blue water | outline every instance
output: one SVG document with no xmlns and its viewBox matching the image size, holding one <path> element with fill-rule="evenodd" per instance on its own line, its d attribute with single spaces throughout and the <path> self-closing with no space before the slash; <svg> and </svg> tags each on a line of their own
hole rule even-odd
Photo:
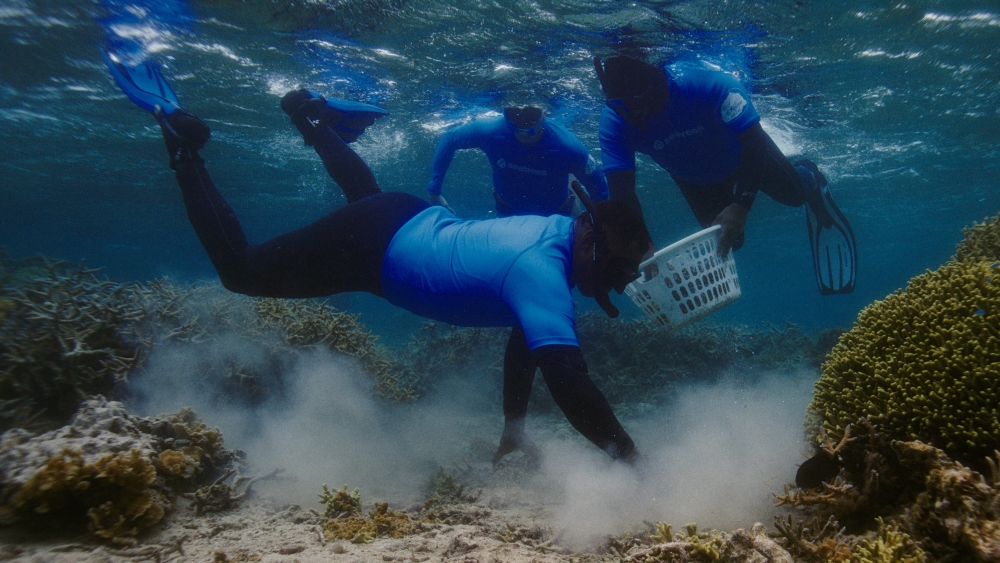
<svg viewBox="0 0 1000 563">
<path fill-rule="evenodd" d="M 496 112 L 506 103 L 539 102 L 599 155 L 596 131 L 602 100 L 590 57 L 644 52 L 659 60 L 720 66 L 750 85 L 765 128 L 789 156 L 802 154 L 816 161 L 831 180 L 834 196 L 851 220 L 860 245 L 858 288 L 851 296 L 820 297 L 813 279 L 803 210 L 783 207 L 761 195 L 749 218 L 746 246 L 736 254 L 744 298 L 715 315 L 722 322 L 794 322 L 813 328 L 850 324 L 865 305 L 905 285 L 908 279 L 949 259 L 964 227 L 1000 212 L 1000 7 L 986 0 L 899 2 L 728 1 L 640 2 L 564 0 L 508 1 L 300 0 L 282 4 L 261 0 L 124 1 L 4 0 L 0 7 L 0 240 L 13 256 L 40 254 L 101 267 L 113 279 L 146 281 L 166 274 L 184 280 L 213 279 L 214 273 L 188 224 L 155 122 L 120 94 L 100 59 L 99 47 L 108 44 L 134 57 L 156 57 L 184 104 L 211 124 L 214 139 L 202 153 L 218 185 L 239 214 L 252 241 L 304 225 L 345 201 L 278 107 L 280 95 L 302 85 L 334 96 L 376 103 L 391 111 L 355 145 L 384 188 L 423 195 L 437 138 L 450 126 Z M 655 239 L 661 247 L 698 229 L 670 177 L 640 156 L 638 191 Z M 444 193 L 461 216 L 489 218 L 493 206 L 488 165 L 481 153 L 466 151 L 455 157 Z M 391 341 L 420 321 L 369 296 L 352 296 L 336 302 L 362 314 L 366 322 Z M 633 316 L 640 313 L 623 298 L 618 305 Z"/>
</svg>

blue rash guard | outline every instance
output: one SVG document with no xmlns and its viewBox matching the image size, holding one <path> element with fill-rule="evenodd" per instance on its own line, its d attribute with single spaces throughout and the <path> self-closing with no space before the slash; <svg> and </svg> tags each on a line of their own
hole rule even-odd
<svg viewBox="0 0 1000 563">
<path fill-rule="evenodd" d="M 571 291 L 573 219 L 559 215 L 547 216 L 528 215 L 481 221 L 460 219 L 443 207 L 433 206 L 417 214 L 400 228 L 390 242 L 381 271 L 382 290 L 387 300 L 420 316 L 459 326 L 522 326 L 530 349 L 551 345 L 579 346 L 575 331 L 574 306 Z"/>
<path fill-rule="evenodd" d="M 583 143 L 563 127 L 544 121 L 544 133 L 538 143 L 527 145 L 520 142 L 515 138 L 515 129 L 503 116 L 495 118 L 481 119 L 449 131 L 440 139 L 434 159 L 432 175 L 426 190 L 431 194 L 440 194 L 444 177 L 457 150 L 477 148 L 486 153 L 493 171 L 493 184 L 497 198 L 516 213 L 535 213 L 548 214 L 560 208 L 569 198 L 567 175 L 571 172 L 587 190 L 593 201 L 602 201 L 608 198 L 607 182 L 600 168 Z"/>
<path fill-rule="evenodd" d="M 643 131 L 627 123 L 606 105 L 601 114 L 599 137 L 605 173 L 621 170 L 635 170 L 635 152 L 646 154 L 675 178 L 695 184 L 711 184 L 723 181 L 736 171 L 740 152 L 739 136 L 760 120 L 747 92 L 733 76 L 722 72 L 695 69 L 667 70 L 670 91 L 668 107 L 648 117 L 650 127 Z"/>
</svg>

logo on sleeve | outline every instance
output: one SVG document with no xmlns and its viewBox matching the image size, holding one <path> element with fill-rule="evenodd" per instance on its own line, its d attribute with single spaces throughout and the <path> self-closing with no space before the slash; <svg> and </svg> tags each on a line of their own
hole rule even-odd
<svg viewBox="0 0 1000 563">
<path fill-rule="evenodd" d="M 739 90 L 731 90 L 726 98 L 723 102 L 720 109 L 721 116 L 723 123 L 729 123 L 743 113 L 749 103 L 746 98 Z"/>
<path fill-rule="evenodd" d="M 506 163 L 505 159 L 501 158 L 496 163 L 499 168 L 505 168 L 507 163 Z"/>
</svg>

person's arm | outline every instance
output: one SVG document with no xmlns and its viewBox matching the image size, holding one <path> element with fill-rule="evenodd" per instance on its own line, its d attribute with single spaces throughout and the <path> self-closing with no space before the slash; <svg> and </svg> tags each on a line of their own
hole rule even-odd
<svg viewBox="0 0 1000 563">
<path fill-rule="evenodd" d="M 578 346 L 548 345 L 539 347 L 532 351 L 532 356 L 541 371 L 553 398 L 574 428 L 589 440 L 615 459 L 632 462 L 638 458 L 638 453 L 633 442 L 613 412 L 608 401 L 589 376 L 588 367 Z"/>
<path fill-rule="evenodd" d="M 599 140 L 603 167 L 608 185 L 609 199 L 621 200 L 639 210 L 642 216 L 642 208 L 636 193 L 635 151 L 628 142 L 626 138 L 627 124 L 609 108 L 605 107 L 602 111 L 599 130 Z M 650 239 L 649 247 L 644 259 L 649 258 L 656 250 L 655 244 Z M 643 221 L 649 231 L 648 224 L 643 217 Z"/>
<path fill-rule="evenodd" d="M 587 151 L 584 155 L 583 162 L 572 171 L 582 185 L 586 190 L 591 200 L 595 203 L 609 199 L 607 181 L 601 168 L 593 157 Z"/>
<path fill-rule="evenodd" d="M 445 176 L 457 150 L 475 148 L 479 146 L 479 131 L 481 127 L 480 122 L 474 122 L 453 129 L 442 135 L 436 150 L 432 166 L 432 174 L 427 186 L 428 198 L 432 203 L 450 208 L 441 194 L 442 186 Z"/>
</svg>

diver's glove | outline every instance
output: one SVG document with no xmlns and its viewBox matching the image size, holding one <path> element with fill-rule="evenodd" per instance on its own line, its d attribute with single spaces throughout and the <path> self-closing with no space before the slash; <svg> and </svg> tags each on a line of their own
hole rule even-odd
<svg viewBox="0 0 1000 563">
<path fill-rule="evenodd" d="M 824 188 L 828 185 L 828 181 L 820 171 L 815 163 L 807 159 L 800 159 L 793 164 L 803 180 L 806 203 L 813 212 L 822 228 L 830 228 L 834 222 L 823 200 Z"/>
<path fill-rule="evenodd" d="M 288 92 L 281 100 L 281 109 L 290 116 L 293 123 L 302 135 L 307 146 L 312 146 L 317 129 L 324 126 L 333 129 L 343 118 L 343 114 L 326 103 L 326 98 L 305 89 Z"/>
<path fill-rule="evenodd" d="M 175 170 L 178 162 L 197 157 L 197 150 L 202 149 L 210 138 L 211 131 L 208 125 L 195 115 L 182 108 L 178 108 L 168 115 L 158 106 L 154 116 L 159 124 L 165 140 L 170 160 L 170 167 Z"/>
</svg>

